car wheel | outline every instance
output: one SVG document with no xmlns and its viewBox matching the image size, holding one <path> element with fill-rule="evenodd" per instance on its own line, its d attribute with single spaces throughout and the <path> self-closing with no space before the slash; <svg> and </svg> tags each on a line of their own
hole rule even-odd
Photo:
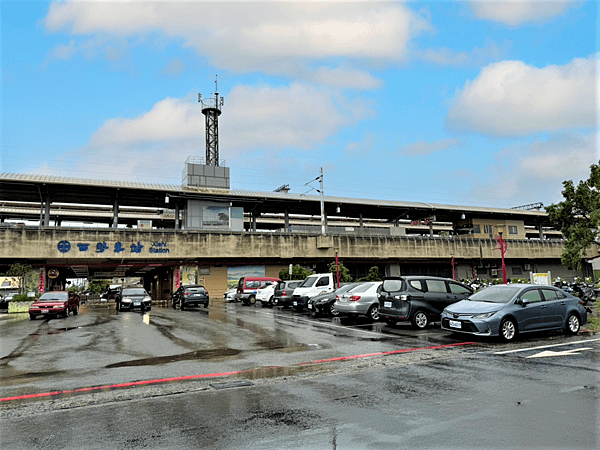
<svg viewBox="0 0 600 450">
<path fill-rule="evenodd" d="M 513 341 L 517 334 L 517 326 L 513 319 L 504 319 L 500 325 L 499 333 L 501 338 L 506 341 Z"/>
<path fill-rule="evenodd" d="M 575 314 L 573 313 L 568 316 L 566 330 L 567 334 L 572 334 L 574 335 L 578 333 L 580 329 L 580 322 L 579 317 Z"/>
<path fill-rule="evenodd" d="M 73 314 L 74 316 L 78 315 L 79 306 L 77 306 L 73 312 Z"/>
<path fill-rule="evenodd" d="M 208 302 L 204 304 L 204 308 L 208 308 L 209 304 Z"/>
<path fill-rule="evenodd" d="M 254 305 L 256 302 L 256 297 L 254 296 L 250 296 L 248 299 L 249 304 Z"/>
<path fill-rule="evenodd" d="M 30 320 L 34 320 L 36 319 L 36 315 L 34 314 L 29 314 L 30 318 Z"/>
<path fill-rule="evenodd" d="M 330 313 L 333 317 L 337 317 L 339 316 L 339 312 L 335 309 L 334 310 L 333 306 L 330 306 Z"/>
<path fill-rule="evenodd" d="M 184 311 L 186 307 L 185 307 L 183 303 L 180 305 L 180 310 L 183 311 Z"/>
<path fill-rule="evenodd" d="M 272 304 L 273 306 L 277 306 L 278 304 L 278 299 L 277 299 L 273 297 L 272 300 Z"/>
<path fill-rule="evenodd" d="M 68 306 L 65 310 L 64 314 L 64 318 L 68 318 L 69 316 L 69 311 Z"/>
<path fill-rule="evenodd" d="M 419 310 L 413 316 L 411 320 L 413 326 L 417 328 L 422 329 L 426 328 L 429 324 L 429 318 L 427 314 L 423 311 Z"/>
<path fill-rule="evenodd" d="M 367 313 L 367 315 L 372 321 L 376 321 L 379 320 L 379 309 L 378 305 L 372 305 L 369 309 Z"/>
<path fill-rule="evenodd" d="M 392 326 L 396 325 L 397 321 L 398 320 L 394 319 L 389 318 L 384 321 L 389 325 Z"/>
<path fill-rule="evenodd" d="M 303 308 L 303 306 L 299 305 L 297 306 L 294 307 L 294 308 L 296 312 L 302 312 Z"/>
</svg>

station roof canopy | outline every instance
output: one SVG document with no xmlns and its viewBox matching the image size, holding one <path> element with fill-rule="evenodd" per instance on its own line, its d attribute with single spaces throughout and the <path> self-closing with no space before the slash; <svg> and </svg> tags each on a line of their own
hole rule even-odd
<svg viewBox="0 0 600 450">
<path fill-rule="evenodd" d="M 116 200 L 119 206 L 158 208 L 174 208 L 177 202 L 183 208 L 189 199 L 228 203 L 234 207 L 242 207 L 245 212 L 280 214 L 284 213 L 314 216 L 320 216 L 321 196 L 280 192 L 266 192 L 207 188 L 179 185 L 121 181 L 112 181 L 42 175 L 0 173 L 0 201 L 43 203 L 49 196 L 51 203 L 85 205 L 114 205 Z M 509 209 L 428 203 L 324 196 L 326 215 L 391 221 L 399 219 L 418 220 L 435 217 L 437 222 L 457 222 L 462 216 L 469 217 L 521 220 L 530 225 L 550 225 L 546 211 Z"/>
</svg>

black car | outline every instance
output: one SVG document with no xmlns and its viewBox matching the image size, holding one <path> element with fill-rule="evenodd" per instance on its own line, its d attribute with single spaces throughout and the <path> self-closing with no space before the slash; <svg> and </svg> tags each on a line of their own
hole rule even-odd
<svg viewBox="0 0 600 450">
<path fill-rule="evenodd" d="M 445 278 L 425 276 L 405 276 L 401 277 L 391 277 L 384 279 L 379 296 L 380 307 L 379 311 L 380 317 L 392 326 L 402 320 L 410 321 L 414 327 L 422 329 L 428 326 L 431 322 L 440 320 L 442 311 L 449 305 L 464 299 L 474 292 L 471 288 L 454 280 Z"/>
<path fill-rule="evenodd" d="M 344 283 L 337 289 L 331 292 L 328 292 L 317 295 L 308 300 L 307 309 L 316 316 L 319 315 L 324 315 L 339 316 L 338 312 L 332 308 L 339 294 L 342 294 L 362 283 Z"/>
<path fill-rule="evenodd" d="M 151 297 L 143 287 L 136 286 L 134 287 L 126 287 L 121 289 L 118 293 L 115 299 L 117 311 L 121 311 L 139 309 L 143 311 L 147 311 L 151 310 Z"/>
<path fill-rule="evenodd" d="M 279 281 L 274 291 L 273 300 L 273 306 L 282 306 L 284 307 L 291 306 L 292 302 L 292 295 L 295 288 L 302 284 L 304 280 L 285 280 L 283 281 Z"/>
<path fill-rule="evenodd" d="M 174 309 L 179 305 L 181 311 L 192 307 L 197 307 L 201 305 L 207 308 L 209 304 L 209 294 L 205 287 L 200 285 L 186 285 L 178 288 L 172 295 L 172 305 Z"/>
</svg>

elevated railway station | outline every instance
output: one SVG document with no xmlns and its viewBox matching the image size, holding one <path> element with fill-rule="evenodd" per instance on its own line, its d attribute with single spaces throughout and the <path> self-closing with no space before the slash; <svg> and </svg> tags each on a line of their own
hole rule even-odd
<svg viewBox="0 0 600 450">
<path fill-rule="evenodd" d="M 528 277 L 528 272 L 552 272 L 553 276 L 586 275 L 567 270 L 559 263 L 564 243 L 560 232 L 553 229 L 545 211 L 458 206 L 414 202 L 390 201 L 294 194 L 289 192 L 257 192 L 228 189 L 228 168 L 188 164 L 181 185 L 173 185 L 96 180 L 20 174 L 0 174 L 0 273 L 16 262 L 29 264 L 38 270 L 49 288 L 75 277 L 121 279 L 140 276 L 155 298 L 168 297 L 176 285 L 197 282 L 205 283 L 214 298 L 219 296 L 243 274 L 252 273 L 274 276 L 293 263 L 318 271 L 325 270 L 337 255 L 355 278 L 365 276 L 370 267 L 377 266 L 383 275 L 424 273 L 459 278 L 498 278 L 500 266 L 499 235 L 508 242 L 505 258 L 509 277 Z M 198 183 L 189 175 L 197 172 L 215 179 Z M 597 256 L 599 250 L 592 248 L 589 257 Z M 59 275 L 48 279 L 48 273 Z"/>
</svg>

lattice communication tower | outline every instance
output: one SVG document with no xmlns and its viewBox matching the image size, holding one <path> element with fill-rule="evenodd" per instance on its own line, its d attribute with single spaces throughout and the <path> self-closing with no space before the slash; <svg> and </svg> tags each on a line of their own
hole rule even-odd
<svg viewBox="0 0 600 450">
<path fill-rule="evenodd" d="M 219 98 L 217 90 L 217 80 L 215 80 L 215 90 L 214 97 L 206 99 L 202 99 L 201 94 L 198 94 L 198 100 L 202 105 L 202 112 L 205 116 L 206 142 L 206 165 L 219 166 L 219 150 L 218 127 L 218 118 L 221 114 L 221 108 L 223 107 L 224 101 L 223 97 Z"/>
</svg>

